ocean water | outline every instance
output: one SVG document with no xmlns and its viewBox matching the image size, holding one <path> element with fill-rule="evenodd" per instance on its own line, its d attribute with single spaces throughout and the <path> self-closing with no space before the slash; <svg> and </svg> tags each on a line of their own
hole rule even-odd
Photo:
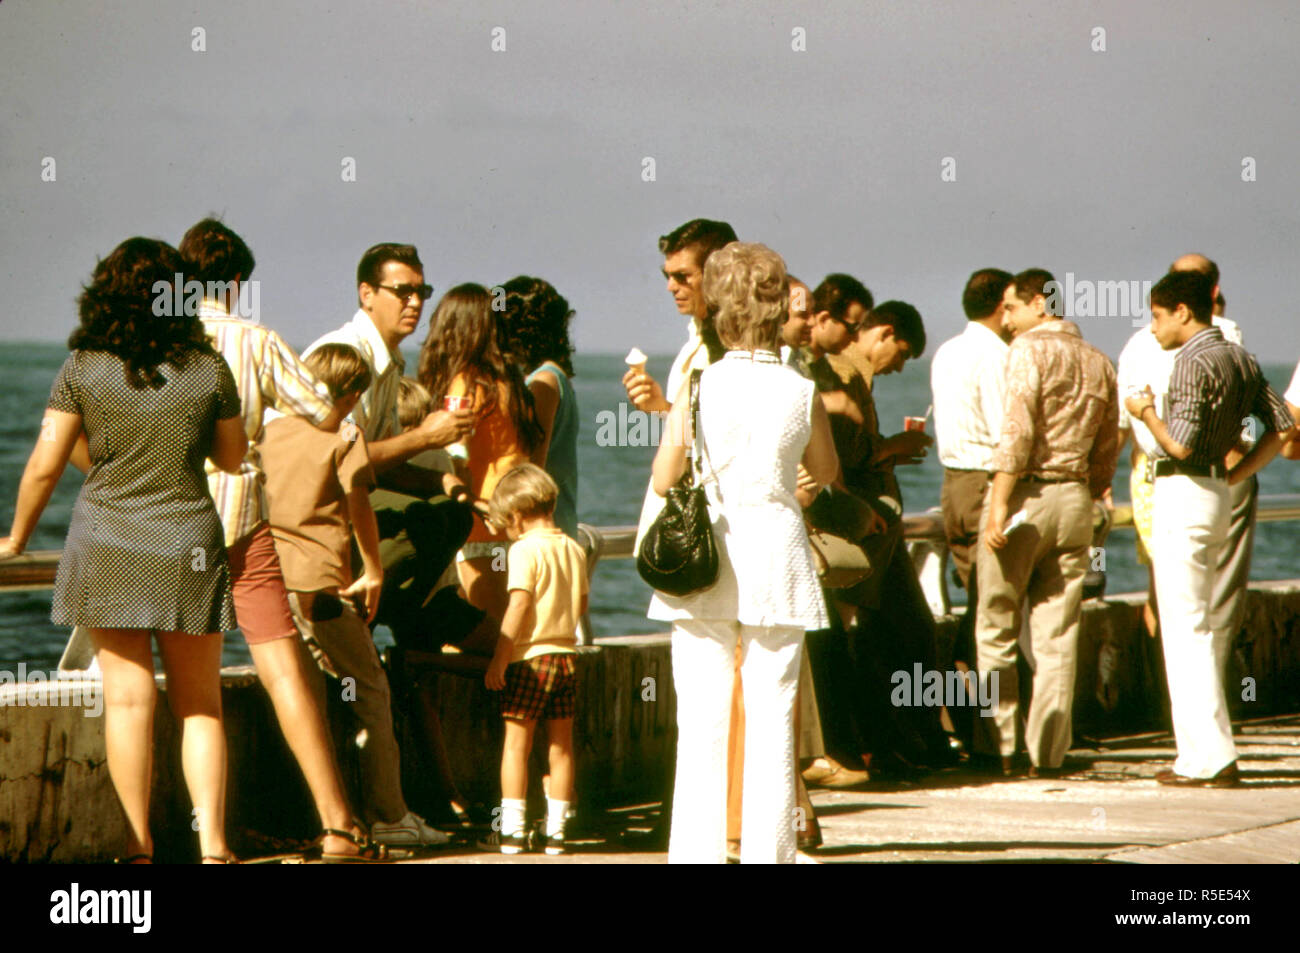
<svg viewBox="0 0 1300 953">
<path fill-rule="evenodd" d="M 617 422 L 625 395 L 620 380 L 626 368 L 619 356 L 581 355 L 575 359 L 575 389 L 580 407 L 580 520 L 593 525 L 625 525 L 637 522 L 655 449 L 628 432 L 622 436 L 634 438 L 604 446 L 597 438 L 602 413 L 608 411 Z M 4 380 L 4 413 L 0 418 L 0 534 L 9 531 L 20 476 L 35 440 L 52 379 L 68 352 L 59 344 L 6 344 L 0 347 L 0 380 Z M 69 632 L 49 623 L 50 592 L 0 594 L 0 668 L 11 668 L 21 660 L 31 668 L 54 669 Z M 632 560 L 609 560 L 598 565 L 589 608 L 597 636 L 661 631 L 662 626 L 644 618 L 650 592 L 637 576 Z M 904 415 L 923 415 L 930 404 L 928 359 L 910 363 L 900 374 L 879 378 L 874 392 L 882 428 L 888 433 L 901 430 Z M 1251 578 L 1276 579 L 1300 576 L 1296 542 L 1300 537 L 1300 523 L 1271 523 L 1258 526 Z M 60 549 L 80 482 L 80 474 L 69 466 L 44 513 L 28 548 Z M 1132 531 L 1115 531 L 1107 545 L 1108 593 L 1145 590 L 1147 573 L 1136 561 Z M 932 453 L 922 464 L 898 470 L 908 513 L 937 507 L 943 471 Z M 1300 493 L 1300 464 L 1278 459 L 1261 474 L 1262 494 Z M 242 638 L 234 633 L 226 638 L 225 664 L 243 664 L 249 660 Z M 1118 502 L 1129 499 L 1127 452 L 1121 459 L 1113 490 Z M 1291 366 L 1265 366 L 1266 375 L 1280 393 L 1290 379 Z M 662 381 L 666 377 L 670 356 L 651 357 L 648 370 Z M 961 591 L 952 589 L 953 599 L 960 600 Z"/>
</svg>

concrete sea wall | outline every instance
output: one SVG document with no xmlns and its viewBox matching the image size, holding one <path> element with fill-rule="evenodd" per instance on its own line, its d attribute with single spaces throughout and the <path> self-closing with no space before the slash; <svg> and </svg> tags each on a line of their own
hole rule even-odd
<svg viewBox="0 0 1300 953">
<path fill-rule="evenodd" d="M 13 862 L 91 862 L 111 859 L 124 843 L 124 822 L 105 762 L 103 717 L 94 716 L 91 695 L 71 696 L 71 683 L 0 685 L 0 858 Z M 579 663 L 579 713 L 575 724 L 579 803 L 590 805 L 658 800 L 670 774 L 675 708 L 667 637 L 647 636 L 605 640 L 583 651 Z M 228 831 L 235 852 L 265 852 L 280 839 L 311 837 L 320 832 L 304 782 L 285 744 L 266 695 L 250 670 L 226 670 L 223 691 L 229 751 Z M 1147 637 L 1141 625 L 1141 597 L 1121 597 L 1085 606 L 1075 696 L 1075 738 L 1087 739 L 1166 728 L 1168 705 L 1159 643 Z M 1235 720 L 1300 711 L 1300 581 L 1254 584 L 1227 674 L 1228 697 Z M 434 688 L 451 767 L 464 795 L 483 804 L 495 803 L 502 727 L 492 697 L 477 678 L 426 672 L 417 677 Z M 159 860 L 194 860 L 197 853 L 194 821 L 180 771 L 178 731 L 162 695 L 155 719 L 154 795 L 151 818 Z M 433 815 L 439 810 L 426 743 L 415 720 L 402 715 L 421 695 L 401 696 L 404 679 L 395 678 L 404 786 L 412 808 Z M 331 694 L 331 718 L 349 788 L 357 790 L 357 752 L 343 701 Z M 535 748 L 532 796 L 537 797 L 546 744 L 540 737 Z M 956 622 L 950 617 L 939 621 L 940 652 L 952 641 Z"/>
</svg>

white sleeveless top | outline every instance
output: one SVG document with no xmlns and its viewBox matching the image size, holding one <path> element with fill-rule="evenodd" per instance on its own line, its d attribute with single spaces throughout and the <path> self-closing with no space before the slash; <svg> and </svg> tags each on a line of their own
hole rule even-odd
<svg viewBox="0 0 1300 953">
<path fill-rule="evenodd" d="M 708 589 L 681 598 L 655 592 L 647 616 L 662 621 L 685 619 L 736 621 L 753 626 L 794 626 L 812 631 L 829 625 L 800 508 L 795 498 L 797 467 L 809 442 L 815 386 L 769 352 L 732 351 L 701 374 L 699 439 L 704 451 L 704 480 L 720 561 L 718 582 Z"/>
</svg>

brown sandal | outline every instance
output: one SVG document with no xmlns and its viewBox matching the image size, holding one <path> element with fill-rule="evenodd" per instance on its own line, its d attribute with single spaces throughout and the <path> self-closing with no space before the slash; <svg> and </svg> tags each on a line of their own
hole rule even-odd
<svg viewBox="0 0 1300 953">
<path fill-rule="evenodd" d="M 358 854 L 341 854 L 325 852 L 322 848 L 321 860 L 327 864 L 366 863 L 390 862 L 387 846 L 369 840 L 364 834 L 358 835 L 348 831 L 327 828 L 323 830 L 323 836 L 335 836 L 348 840 L 359 848 Z"/>
</svg>

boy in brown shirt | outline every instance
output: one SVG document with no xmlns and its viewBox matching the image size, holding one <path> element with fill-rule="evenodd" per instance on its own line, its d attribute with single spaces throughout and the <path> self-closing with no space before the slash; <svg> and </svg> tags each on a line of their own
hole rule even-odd
<svg viewBox="0 0 1300 953">
<path fill-rule="evenodd" d="M 439 845 L 450 840 L 407 809 L 401 790 L 399 752 L 393 729 L 390 689 L 368 626 L 377 611 L 383 580 L 376 521 L 368 496 L 375 482 L 363 435 L 347 418 L 370 383 L 370 371 L 359 353 L 347 344 L 325 344 L 303 361 L 328 388 L 335 402 L 333 413 L 318 427 L 302 417 L 282 417 L 267 423 L 260 449 L 266 479 L 265 488 L 269 520 L 295 620 L 323 669 L 343 681 L 344 698 L 361 724 L 362 806 L 376 842 L 401 846 Z M 352 579 L 351 540 L 354 533 L 361 553 L 363 575 Z"/>
</svg>

